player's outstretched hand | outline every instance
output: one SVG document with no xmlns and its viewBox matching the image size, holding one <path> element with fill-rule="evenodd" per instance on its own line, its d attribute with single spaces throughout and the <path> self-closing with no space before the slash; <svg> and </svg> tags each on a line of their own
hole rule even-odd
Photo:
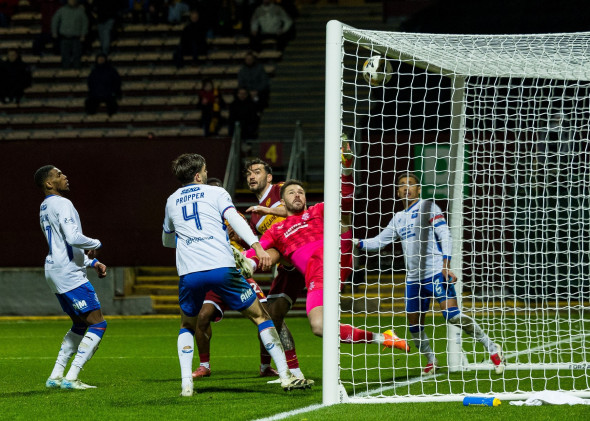
<svg viewBox="0 0 590 421">
<path fill-rule="evenodd" d="M 103 278 L 106 277 L 107 272 L 107 268 L 105 264 L 98 262 L 97 262 L 94 267 L 97 273 L 99 278 Z"/>
<path fill-rule="evenodd" d="M 260 206 L 256 205 L 257 206 L 252 206 L 246 209 L 246 212 L 249 213 L 254 213 L 262 215 L 266 215 L 270 213 L 270 208 L 264 206 Z"/>
</svg>

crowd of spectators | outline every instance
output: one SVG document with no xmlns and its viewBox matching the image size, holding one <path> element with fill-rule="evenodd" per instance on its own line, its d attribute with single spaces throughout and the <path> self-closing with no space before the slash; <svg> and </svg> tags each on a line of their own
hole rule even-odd
<svg viewBox="0 0 590 421">
<path fill-rule="evenodd" d="M 122 91 L 120 75 L 108 59 L 111 49 L 112 40 L 116 38 L 123 21 L 146 24 L 184 24 L 179 41 L 172 55 L 173 62 L 179 68 L 184 67 L 187 56 L 192 58 L 191 65 L 203 65 L 202 57 L 207 57 L 211 37 L 249 37 L 251 50 L 247 52 L 237 77 L 238 86 L 229 105 L 225 103 L 217 82 L 210 79 L 202 80 L 198 104 L 202 116 L 201 125 L 206 136 L 217 135 L 223 122 L 228 124 L 230 135 L 234 132 L 235 123 L 239 121 L 243 139 L 257 139 L 261 115 L 268 106 L 270 97 L 270 79 L 263 66 L 256 58 L 265 39 L 275 39 L 277 49 L 282 50 L 295 34 L 294 19 L 298 16 L 294 0 L 30 0 L 30 6 L 41 14 L 40 31 L 32 40 L 32 53 L 41 56 L 50 53 L 61 55 L 61 66 L 65 69 L 81 69 L 83 54 L 96 56 L 95 62 L 87 81 L 88 93 L 85 103 L 86 114 L 95 114 L 103 102 L 109 115 L 116 114 Z M 10 50 L 0 65 L 0 103 L 20 102 L 25 89 L 32 84 L 31 70 L 22 60 L 17 50 Z M 0 26 L 8 26 L 18 7 L 18 0 L 0 0 Z M 222 110 L 229 110 L 229 119 L 222 122 Z M 92 50 L 93 40 L 99 40 L 99 49 Z M 51 52 L 46 49 L 52 43 Z"/>
</svg>

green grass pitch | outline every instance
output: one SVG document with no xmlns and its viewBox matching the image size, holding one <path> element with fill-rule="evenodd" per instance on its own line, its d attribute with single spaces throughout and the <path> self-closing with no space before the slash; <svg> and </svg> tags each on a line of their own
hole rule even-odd
<svg viewBox="0 0 590 421">
<path fill-rule="evenodd" d="M 321 404 L 321 339 L 312 336 L 306 318 L 289 318 L 288 323 L 296 340 L 299 359 L 304 373 L 317 382 L 313 390 L 283 392 L 277 384 L 267 384 L 267 379 L 258 377 L 259 353 L 255 326 L 243 319 L 228 319 L 213 325 L 212 358 L 212 376 L 195 382 L 196 395 L 191 398 L 181 398 L 176 341 L 180 320 L 155 318 L 108 318 L 108 329 L 100 348 L 80 376 L 82 380 L 99 388 L 85 391 L 46 390 L 44 383 L 53 366 L 61 340 L 69 327 L 68 320 L 13 321 L 4 319 L 0 324 L 0 420 L 62 420 L 67 419 L 108 420 L 155 419 L 251 420 Z M 558 407 L 513 407 L 505 403 L 495 408 L 465 408 L 458 402 L 444 403 L 337 405 L 291 416 L 289 420 L 380 420 L 401 418 L 407 420 L 444 419 L 448 417 L 459 417 L 471 420 L 515 419 L 526 417 L 537 420 L 564 418 L 590 419 L 590 406 Z M 377 360 L 392 360 L 391 351 L 379 351 L 373 345 Z M 350 345 L 343 345 L 343 351 L 350 350 Z M 407 377 L 413 373 L 404 372 L 400 377 Z M 428 382 L 423 385 L 425 392 L 430 387 Z M 199 363 L 196 355 L 193 366 Z"/>
</svg>

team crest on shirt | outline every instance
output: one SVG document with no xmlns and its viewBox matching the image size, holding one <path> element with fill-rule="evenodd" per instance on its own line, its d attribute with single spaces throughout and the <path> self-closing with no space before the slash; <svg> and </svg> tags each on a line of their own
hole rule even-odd
<svg viewBox="0 0 590 421">
<path fill-rule="evenodd" d="M 44 204 L 42 205 L 40 210 L 42 211 L 47 209 L 47 204 Z"/>
<path fill-rule="evenodd" d="M 309 213 L 308 214 L 307 212 L 303 214 L 302 219 L 303 221 L 307 221 L 310 218 Z"/>
<path fill-rule="evenodd" d="M 270 206 L 271 202 L 271 198 L 268 198 L 265 203 L 265 206 L 268 207 Z"/>
</svg>

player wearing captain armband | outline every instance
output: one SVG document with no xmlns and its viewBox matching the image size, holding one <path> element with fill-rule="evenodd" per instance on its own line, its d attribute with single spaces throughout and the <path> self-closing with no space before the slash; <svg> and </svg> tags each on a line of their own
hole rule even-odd
<svg viewBox="0 0 590 421">
<path fill-rule="evenodd" d="M 279 337 L 270 317 L 261 305 L 253 290 L 237 270 L 223 221 L 226 219 L 240 237 L 254 250 L 263 267 L 270 266 L 270 256 L 262 248 L 257 238 L 236 210 L 228 193 L 222 188 L 207 185 L 207 169 L 205 159 L 197 154 L 183 154 L 172 162 L 172 171 L 182 186 L 169 197 L 166 204 L 162 238 L 163 246 L 176 248 L 176 258 L 179 281 L 179 302 L 181 310 L 181 324 L 177 344 L 182 379 L 181 396 L 193 396 L 192 362 L 194 351 L 194 336 L 198 315 L 207 292 L 212 290 L 220 296 L 230 309 L 239 311 L 256 324 L 261 339 L 274 360 L 284 390 L 309 388 L 312 384 L 309 380 L 296 378 L 289 370 Z"/>
<path fill-rule="evenodd" d="M 456 277 L 450 269 L 451 253 L 451 236 L 442 211 L 434 202 L 420 199 L 421 190 L 418 178 L 413 174 L 405 174 L 398 177 L 397 195 L 404 203 L 405 209 L 396 213 L 385 229 L 376 237 L 360 240 L 354 239 L 353 243 L 361 250 L 373 251 L 382 248 L 396 240 L 401 240 L 406 266 L 406 312 L 409 329 L 416 347 L 427 357 L 427 364 L 423 372 L 432 374 L 438 369 L 438 362 L 431 348 L 428 336 L 424 330 L 425 316 L 430 307 L 430 301 L 433 296 L 438 302 L 443 316 L 447 322 L 457 326 L 481 343 L 490 354 L 490 358 L 494 365 L 496 373 L 501 374 L 505 367 L 501 346 L 493 342 L 476 321 L 461 312 L 458 307 L 454 285 Z"/>
<path fill-rule="evenodd" d="M 200 365 L 192 374 L 193 378 L 209 377 L 211 375 L 210 354 L 210 344 L 212 337 L 212 332 L 211 323 L 221 321 L 228 306 L 215 291 L 208 291 L 205 297 L 201 310 L 199 311 L 195 333 L 195 339 L 199 353 Z M 271 357 L 262 342 L 260 342 L 260 356 L 261 362 L 260 375 L 264 377 L 277 377 L 279 373 L 270 366 L 271 361 Z M 225 225 L 227 229 L 227 234 L 234 254 L 244 250 L 244 243 L 237 235 L 230 225 L 225 221 Z M 253 278 L 247 277 L 242 273 L 264 307 L 268 311 L 267 302 L 267 298 L 260 287 Z M 208 178 L 207 184 L 213 186 L 222 187 L 221 179 L 213 178 Z M 285 349 L 289 369 L 289 358 Z M 296 373 L 291 369 L 292 373 L 298 377 L 298 373 Z"/>
<path fill-rule="evenodd" d="M 304 275 L 307 288 L 307 296 L 306 309 L 312 332 L 320 338 L 323 334 L 323 268 L 324 202 L 307 208 L 305 192 L 301 182 L 289 179 L 281 188 L 281 200 L 286 210 L 286 219 L 273 225 L 261 236 L 260 243 L 264 249 L 276 248 L 282 256 L 289 259 L 298 271 Z M 362 330 L 349 325 L 340 324 L 340 340 L 344 343 L 373 343 L 396 348 L 408 352 L 409 348 L 404 340 L 398 338 L 393 331 L 378 333 Z M 343 159 L 342 192 L 342 208 L 344 212 L 351 212 L 353 197 L 353 181 L 350 168 L 350 157 L 348 145 L 345 145 Z M 341 236 L 342 263 L 341 279 L 346 279 L 352 271 L 352 233 L 348 228 Z M 248 250 L 245 256 L 256 261 L 254 250 Z"/>
<path fill-rule="evenodd" d="M 67 176 L 51 164 L 38 169 L 34 175 L 35 183 L 44 191 L 45 199 L 40 206 L 40 224 L 49 246 L 49 252 L 45 260 L 45 276 L 50 288 L 55 294 L 63 310 L 71 318 L 73 325 L 64 338 L 53 370 L 46 382 L 46 388 L 79 389 L 96 388 L 78 380 L 78 374 L 95 353 L 107 328 L 107 324 L 102 313 L 100 303 L 93 287 L 87 278 L 86 268 L 93 267 L 101 279 L 106 276 L 106 266 L 96 259 L 96 250 L 102 247 L 100 240 L 87 237 L 83 234 L 79 215 L 70 200 L 64 197 L 70 190 Z M 66 376 L 64 377 L 65 368 L 73 354 L 76 354 Z"/>
</svg>

